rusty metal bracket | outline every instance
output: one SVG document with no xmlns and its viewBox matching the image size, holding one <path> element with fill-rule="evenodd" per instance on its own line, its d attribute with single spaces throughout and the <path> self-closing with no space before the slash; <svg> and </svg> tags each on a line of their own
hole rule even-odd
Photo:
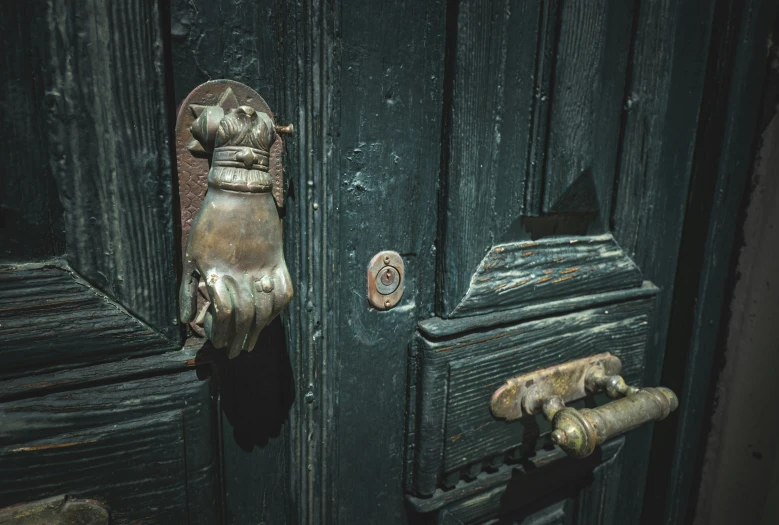
<svg viewBox="0 0 779 525">
<path fill-rule="evenodd" d="M 589 455 L 605 440 L 648 422 L 662 420 L 678 407 L 678 399 L 672 391 L 662 387 L 641 389 L 627 385 L 621 375 L 621 361 L 610 353 L 604 353 L 540 370 L 510 379 L 493 394 L 490 405 L 494 417 L 513 421 L 522 417 L 542 413 L 553 425 L 551 440 L 572 456 L 581 458 Z M 565 406 L 565 402 L 570 402 L 603 390 L 616 401 L 591 409 L 576 410 Z"/>
<path fill-rule="evenodd" d="M 592 370 L 600 370 L 607 375 L 618 375 L 621 371 L 621 360 L 609 353 L 604 353 L 539 370 L 507 380 L 505 384 L 495 391 L 491 400 L 491 411 L 497 417 L 511 422 L 525 415 L 533 415 L 541 412 L 543 400 L 558 396 L 565 404 L 587 396 L 585 381 L 588 372 Z"/>
</svg>

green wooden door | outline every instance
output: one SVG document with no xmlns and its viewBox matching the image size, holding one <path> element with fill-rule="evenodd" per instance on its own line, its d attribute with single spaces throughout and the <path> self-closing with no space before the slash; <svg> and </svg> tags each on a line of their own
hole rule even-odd
<svg viewBox="0 0 779 525">
<path fill-rule="evenodd" d="M 765 60 L 763 50 L 776 6 L 755 0 L 747 11 L 726 0 L 674 1 L 325 1 L 158 0 L 104 1 L 44 0 L 2 4 L 4 156 L 0 285 L 0 507 L 61 495 L 98 500 L 111 510 L 113 523 L 304 524 L 685 523 L 695 478 L 717 327 L 722 316 L 731 250 L 752 147 Z M 172 131 L 177 107 L 197 84 L 219 77 L 243 82 L 264 96 L 280 124 L 294 124 L 296 135 L 286 142 L 285 254 L 297 295 L 281 318 L 264 331 L 255 350 L 230 360 L 178 323 L 176 300 L 180 237 Z M 549 441 L 549 425 L 541 416 L 509 424 L 491 417 L 490 394 L 510 377 L 602 352 L 619 355 L 627 381 L 644 386 L 667 384 L 681 396 L 679 412 L 664 422 L 611 439 L 585 460 L 570 459 Z M 396 250 L 406 264 L 401 303 L 385 312 L 369 307 L 365 268 L 381 250 Z M 600 397 L 580 401 L 575 407 L 606 402 Z"/>
</svg>

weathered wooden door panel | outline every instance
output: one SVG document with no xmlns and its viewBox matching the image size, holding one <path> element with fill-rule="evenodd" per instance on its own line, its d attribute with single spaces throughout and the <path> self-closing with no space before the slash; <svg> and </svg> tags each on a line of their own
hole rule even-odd
<svg viewBox="0 0 779 525">
<path fill-rule="evenodd" d="M 609 301 L 597 307 L 582 306 L 574 312 L 511 324 L 489 330 L 462 333 L 442 339 L 420 337 L 412 354 L 416 370 L 411 380 L 416 384 L 409 416 L 415 418 L 413 450 L 409 451 L 413 458 L 414 468 L 408 473 L 414 477 L 409 487 L 417 494 L 430 495 L 440 486 L 452 486 L 462 477 L 472 477 L 484 468 L 494 467 L 519 453 L 532 453 L 534 449 L 546 445 L 541 437 L 550 430 L 542 418 L 508 424 L 493 417 L 489 410 L 490 397 L 501 383 L 511 377 L 607 350 L 622 359 L 625 380 L 634 383 L 641 377 L 648 326 L 653 313 L 655 288 L 648 285 L 623 298 L 623 302 Z"/>
<path fill-rule="evenodd" d="M 180 345 L 180 331 L 175 315 L 174 231 L 168 134 L 168 99 L 165 86 L 163 26 L 157 2 L 57 2 L 3 3 L 2 10 L 5 90 L 4 117 L 14 147 L 4 148 L 2 210 L 7 226 L 3 228 L 3 340 L 0 353 L 7 365 L 1 374 L 6 377 L 172 350 Z"/>
<path fill-rule="evenodd" d="M 11 176 L 4 179 L 13 191 L 3 195 L 6 213 L 26 213 L 27 207 L 38 208 L 38 195 L 24 190 L 28 183 L 48 186 L 53 178 L 57 189 L 52 217 L 39 219 L 51 223 L 53 234 L 64 236 L 64 251 L 52 250 L 45 255 L 64 255 L 71 267 L 96 287 L 114 297 L 132 313 L 172 340 L 178 338 L 179 327 L 175 321 L 175 289 L 167 285 L 175 279 L 170 154 L 168 135 L 168 100 L 165 88 L 163 29 L 158 2 L 85 2 L 59 1 L 3 4 L 4 38 L 9 67 L 26 63 L 35 64 L 35 75 L 16 70 L 6 77 L 8 100 L 8 122 L 26 122 L 39 136 L 40 150 L 24 146 L 6 151 L 5 170 Z M 18 245 L 37 244 L 25 228 L 8 231 Z M 24 253 L 6 253 L 3 259 L 14 263 L 24 261 Z M 33 34 L 25 47 L 13 39 L 22 32 L 23 42 Z"/>
<path fill-rule="evenodd" d="M 210 380 L 199 380 L 193 372 L 181 373 L 187 367 L 178 354 L 143 359 L 143 369 L 135 370 L 136 374 L 158 373 L 163 375 L 142 379 L 131 379 L 132 368 L 112 364 L 35 378 L 43 380 L 31 384 L 28 379 L 6 382 L 0 393 L 0 472 L 0 507 L 63 494 L 100 501 L 110 509 L 113 523 L 216 523 L 220 513 L 215 403 Z M 100 385 L 67 390 L 70 384 L 87 383 L 90 379 Z"/>
<path fill-rule="evenodd" d="M 277 454 L 278 446 L 290 446 L 289 488 L 301 523 L 403 523 L 419 517 L 398 498 L 399 485 L 413 494 L 414 448 L 420 437 L 412 415 L 419 397 L 417 358 L 405 359 L 418 322 L 420 331 L 439 329 L 440 339 L 466 337 L 465 332 L 511 331 L 529 323 L 554 322 L 589 308 L 606 319 L 643 294 L 642 279 L 654 282 L 655 310 L 647 304 L 631 320 L 634 332 L 623 339 L 627 373 L 637 384 L 657 384 L 665 343 L 708 50 L 714 2 L 483 2 L 304 2 L 295 6 L 273 1 L 250 4 L 224 0 L 220 2 L 173 2 L 174 87 L 179 99 L 201 81 L 224 76 L 256 86 L 284 122 L 294 122 L 298 132 L 287 148 L 291 185 L 285 222 L 287 259 L 300 292 L 288 317 L 287 334 L 297 390 L 288 433 L 255 457 Z M 597 281 L 563 280 L 574 265 L 555 267 L 553 255 L 544 262 L 555 277 L 529 287 L 496 293 L 522 281 L 500 266 L 491 274 L 494 250 L 503 244 L 587 235 L 594 239 L 611 233 L 616 250 L 634 261 Z M 626 435 L 615 469 L 627 472 L 608 500 L 591 516 L 572 510 L 587 498 L 576 496 L 545 514 L 528 513 L 521 519 L 556 522 L 639 521 L 651 430 L 645 429 Z M 365 303 L 365 266 L 374 254 L 386 248 L 402 253 L 407 270 L 405 295 L 397 308 L 379 314 Z M 495 466 L 475 455 L 439 474 L 456 474 L 452 481 L 465 487 Z M 570 353 L 598 351 L 609 342 L 596 338 Z M 435 486 L 451 503 L 465 496 L 455 488 Z M 257 460 L 272 472 L 282 472 L 275 461 Z M 478 281 L 480 264 L 495 281 Z M 551 353 L 527 351 L 526 356 L 551 359 Z M 439 519 L 460 520 L 449 509 Z M 471 515 L 465 522 L 498 519 Z M 257 487 L 276 487 L 265 479 Z M 556 352 L 564 362 L 567 348 Z M 465 357 L 458 370 L 470 368 Z"/>
<path fill-rule="evenodd" d="M 51 263 L 31 263 L 21 266 L 11 266 L 0 270 L 0 322 L 3 332 L 3 342 L 0 354 L 4 363 L 0 377 L 7 378 L 65 369 L 83 364 L 156 353 L 176 348 L 170 340 L 135 317 L 119 304 L 91 286 L 62 261 Z"/>
<path fill-rule="evenodd" d="M 675 291 L 681 242 L 706 229 L 710 216 L 691 220 L 688 201 L 721 209 L 713 196 L 700 196 L 691 174 L 718 170 L 717 186 L 724 189 L 748 149 L 746 141 L 719 167 L 702 142 L 718 135 L 725 110 L 701 110 L 706 78 L 716 83 L 734 66 L 725 59 L 766 40 L 768 22 L 753 36 L 753 13 L 776 13 L 756 0 L 742 16 L 730 0 L 615 1 L 337 0 L 45 1 L 1 4 L 4 137 L 0 245 L 0 412 L 0 506 L 66 493 L 105 501 L 116 523 L 324 523 L 555 524 L 638 523 L 644 498 L 651 426 L 607 442 L 586 460 L 569 459 L 547 439 L 549 424 L 541 417 L 506 423 L 489 414 L 489 395 L 509 377 L 608 350 L 620 357 L 629 383 L 658 385 Z M 296 135 L 286 142 L 285 254 L 297 295 L 284 319 L 268 327 L 255 351 L 230 361 L 195 339 L 184 340 L 176 315 L 177 211 L 171 165 L 171 117 L 187 93 L 205 80 L 222 78 L 243 82 L 264 96 L 280 124 L 294 124 Z M 701 396 L 682 397 L 681 420 L 653 463 L 667 466 L 678 439 L 674 477 L 654 476 L 653 494 L 670 491 L 659 512 L 678 517 L 689 484 L 698 422 Z M 378 251 L 398 251 L 406 268 L 403 297 L 396 307 L 380 313 L 365 299 L 365 266 Z M 674 338 L 675 385 L 683 385 L 681 361 L 701 376 L 686 339 Z M 753 53 L 742 77 L 750 79 L 765 58 Z M 730 100 L 729 89 L 714 87 L 711 101 Z M 697 265 L 682 263 L 682 277 L 697 279 Z M 601 405 L 604 396 L 589 396 L 573 406 Z M 676 301 L 677 308 L 696 301 L 697 289 Z M 726 224 L 730 243 L 735 217 L 717 217 Z M 740 189 L 721 208 L 735 211 Z M 680 319 L 702 329 L 703 321 L 691 315 Z M 706 246 L 723 255 L 727 250 L 709 239 Z M 725 32 L 732 17 L 742 26 Z"/>
<path fill-rule="evenodd" d="M 444 89 L 452 94 L 443 110 L 448 126 L 444 145 L 441 210 L 445 219 L 439 233 L 439 315 L 449 316 L 467 291 L 472 273 L 489 248 L 516 235 L 509 226 L 522 218 L 548 214 L 581 214 L 593 224 L 584 226 L 584 232 L 602 233 L 608 229 L 620 134 L 633 5 L 603 0 L 595 2 L 532 2 L 510 1 L 483 3 L 476 1 L 450 2 L 447 7 L 457 22 L 447 43 L 452 56 Z M 587 188 L 572 195 L 568 191 L 577 179 Z"/>
<path fill-rule="evenodd" d="M 7 141 L 2 154 L 0 309 L 0 355 L 4 364 L 0 376 L 0 507 L 61 495 L 92 498 L 107 504 L 114 523 L 216 523 L 221 513 L 216 409 L 210 381 L 196 377 L 193 352 L 181 349 L 181 333 L 176 314 L 175 227 L 168 117 L 172 109 L 166 83 L 166 16 L 158 1 L 89 2 L 56 0 L 36 2 L 5 2 L 1 5 L 3 122 Z"/>
</svg>

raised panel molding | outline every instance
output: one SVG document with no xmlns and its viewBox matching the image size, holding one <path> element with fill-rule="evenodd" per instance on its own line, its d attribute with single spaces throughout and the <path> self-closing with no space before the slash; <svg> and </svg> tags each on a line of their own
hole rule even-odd
<svg viewBox="0 0 779 525">
<path fill-rule="evenodd" d="M 550 424 L 540 416 L 509 423 L 494 418 L 488 407 L 492 393 L 506 379 L 567 361 L 607 351 L 621 358 L 624 378 L 631 384 L 643 384 L 647 339 L 654 312 L 657 287 L 643 280 L 640 270 L 609 234 L 590 236 L 561 236 L 502 244 L 492 247 L 471 277 L 470 287 L 450 318 L 435 317 L 419 322 L 417 336 L 410 349 L 406 465 L 406 490 L 417 496 L 432 496 L 437 490 L 449 489 L 485 470 L 526 456 L 543 447 Z"/>
<path fill-rule="evenodd" d="M 93 363 L 165 352 L 176 348 L 177 344 L 136 318 L 120 305 L 92 287 L 61 260 L 47 264 L 25 265 L 0 267 L 0 356 L 5 362 L 0 375 L 3 379 L 82 366 Z"/>
<path fill-rule="evenodd" d="M 215 406 L 210 380 L 199 380 L 194 370 L 58 392 L 0 403 L 0 507 L 62 494 L 101 500 L 111 509 L 112 524 L 131 525 L 139 523 L 182 523 L 209 525 L 217 522 L 220 512 L 218 444 L 214 423 Z M 147 365 L 168 368 L 168 364 L 154 358 L 143 359 Z M 120 366 L 112 370 L 102 370 L 106 378 L 122 373 Z"/>
<path fill-rule="evenodd" d="M 534 448 L 543 444 L 540 435 L 549 430 L 542 418 L 508 424 L 493 417 L 489 409 L 489 400 L 496 387 L 510 377 L 560 363 L 560 355 L 570 360 L 605 351 L 611 352 L 623 361 L 623 374 L 628 382 L 641 383 L 647 334 L 654 307 L 655 287 L 637 288 L 634 297 L 608 305 L 580 309 L 576 311 L 435 340 L 420 335 L 412 346 L 411 364 L 410 421 L 409 472 L 413 480 L 407 485 L 415 494 L 430 495 L 441 485 L 453 485 L 463 476 L 467 477 L 487 466 L 501 463 L 522 446 Z"/>
<path fill-rule="evenodd" d="M 63 256 L 69 265 L 93 285 L 122 304 L 124 308 L 168 338 L 176 340 L 180 336 L 176 310 L 176 286 L 173 184 L 168 122 L 169 102 L 166 84 L 162 16 L 157 0 L 49 0 L 40 19 L 29 19 L 27 23 L 47 27 L 34 52 L 42 60 L 44 99 L 40 102 L 42 126 L 46 129 L 48 151 L 24 153 L 47 158 L 63 210 L 66 249 Z"/>
<path fill-rule="evenodd" d="M 180 329 L 176 313 L 175 222 L 168 117 L 171 107 L 166 79 L 164 8 L 155 0 L 47 0 L 36 2 L 3 2 L 0 8 L 0 26 L 5 44 L 0 74 L 4 88 L 3 121 L 7 137 L 2 162 L 9 176 L 2 179 L 0 203 L 0 260 L 10 265 L 61 257 L 86 280 L 166 338 L 179 341 Z"/>
<path fill-rule="evenodd" d="M 568 211 L 566 195 L 577 181 L 587 179 L 592 187 L 591 202 L 587 203 L 593 224 L 588 233 L 601 233 L 607 230 L 617 165 L 634 4 L 604 0 L 588 2 L 524 2 L 506 0 L 484 3 L 467 0 L 449 2 L 456 30 L 444 87 L 445 93 L 452 93 L 444 99 L 444 153 L 442 159 L 438 263 L 438 316 L 450 317 L 468 288 L 471 274 L 490 247 L 501 243 L 520 218 L 546 216 Z"/>
<path fill-rule="evenodd" d="M 600 293 L 641 286 L 642 280 L 641 272 L 635 264 L 618 245 L 610 233 L 598 236 L 556 237 L 503 244 L 493 247 L 479 264 L 470 281 L 470 285 L 463 298 L 450 317 L 460 317 L 491 312 L 585 294 Z"/>
</svg>

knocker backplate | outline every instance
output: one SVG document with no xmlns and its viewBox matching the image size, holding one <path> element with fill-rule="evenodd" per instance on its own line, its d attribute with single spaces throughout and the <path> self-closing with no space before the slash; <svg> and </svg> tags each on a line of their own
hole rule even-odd
<svg viewBox="0 0 779 525">
<path fill-rule="evenodd" d="M 274 116 L 266 102 L 256 91 L 241 83 L 230 80 L 213 80 L 196 87 L 187 97 L 179 108 L 176 125 L 176 156 L 178 175 L 181 216 L 182 253 L 184 253 L 192 220 L 202 204 L 207 188 L 207 179 L 209 168 L 209 156 L 193 147 L 194 138 L 189 128 L 205 106 L 220 106 L 226 110 L 242 106 L 249 106 L 260 112 L 266 113 L 275 121 Z M 271 148 L 269 171 L 273 180 L 273 195 L 278 207 L 283 207 L 284 178 L 281 157 L 283 149 L 283 139 L 279 135 Z"/>
</svg>

